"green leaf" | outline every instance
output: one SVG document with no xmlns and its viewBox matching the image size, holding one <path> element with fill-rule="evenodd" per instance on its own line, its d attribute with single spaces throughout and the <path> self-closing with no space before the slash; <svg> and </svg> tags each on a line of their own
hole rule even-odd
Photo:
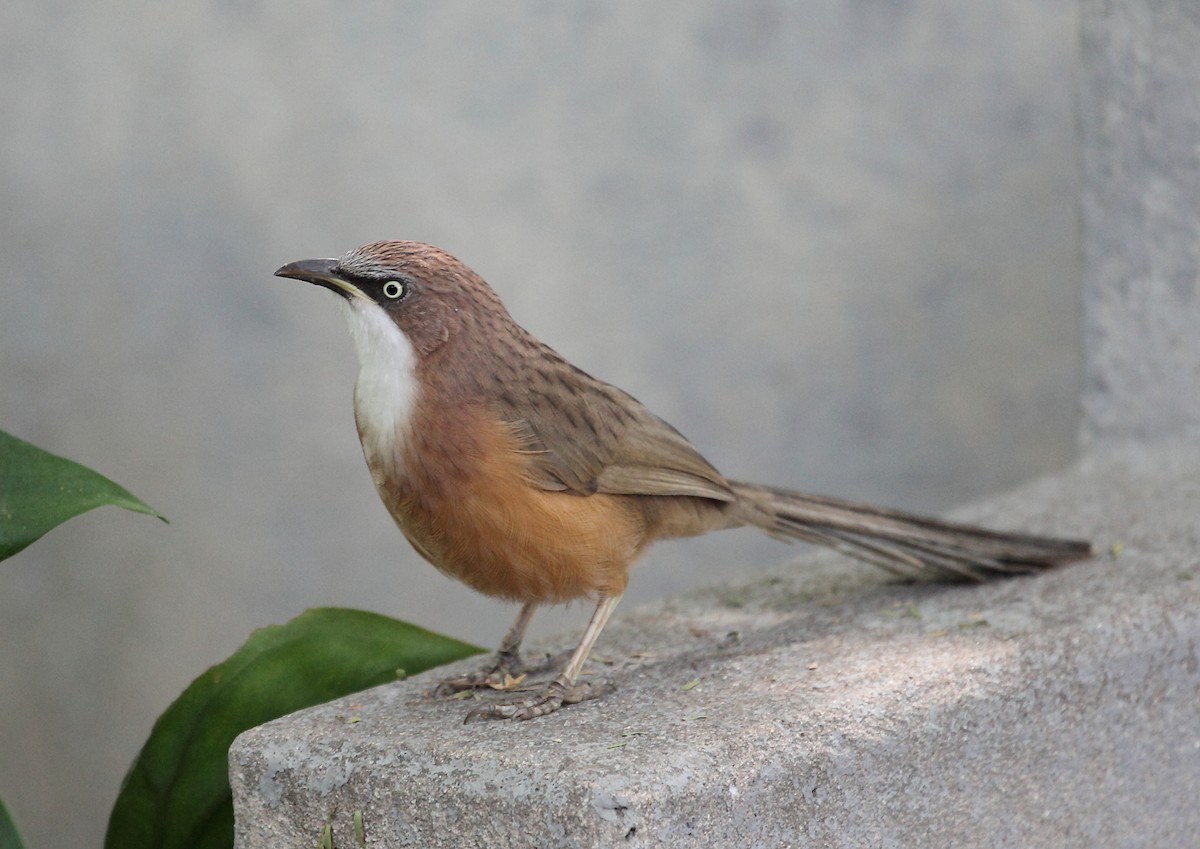
<svg viewBox="0 0 1200 849">
<path fill-rule="evenodd" d="M 0 849 L 25 849 L 25 845 L 17 829 L 11 814 L 1 798 L 0 801 Z"/>
<path fill-rule="evenodd" d="M 233 846 L 233 814 L 226 753 L 237 734 L 279 716 L 395 679 L 398 667 L 412 674 L 484 651 L 477 647 L 380 615 L 351 609 L 321 608 L 308 611 L 287 623 L 257 630 L 230 658 L 199 676 L 158 719 L 146 744 L 133 763 L 110 816 L 105 845 L 108 849 L 204 849 Z"/>
<path fill-rule="evenodd" d="M 112 481 L 77 463 L 44 451 L 31 444 L 0 430 L 0 560 L 11 557 L 66 520 L 99 506 L 110 504 L 165 519 L 161 514 Z"/>
</svg>

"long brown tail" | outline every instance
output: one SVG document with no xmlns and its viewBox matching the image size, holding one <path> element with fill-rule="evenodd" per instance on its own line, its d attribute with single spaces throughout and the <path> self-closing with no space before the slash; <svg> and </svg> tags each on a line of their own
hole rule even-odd
<svg viewBox="0 0 1200 849">
<path fill-rule="evenodd" d="M 983 580 L 994 574 L 1026 573 L 1091 556 L 1094 552 L 1090 542 L 996 531 L 833 498 L 753 484 L 732 482 L 734 490 L 765 509 L 772 518 L 763 529 L 777 536 L 793 538 L 831 548 L 905 576 L 930 571 L 940 575 Z"/>
</svg>

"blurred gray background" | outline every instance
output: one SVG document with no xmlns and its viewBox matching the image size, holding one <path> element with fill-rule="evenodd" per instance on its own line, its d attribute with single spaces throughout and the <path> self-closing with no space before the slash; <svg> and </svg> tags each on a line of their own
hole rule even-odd
<svg viewBox="0 0 1200 849">
<path fill-rule="evenodd" d="M 9 0 L 0 7 L 0 428 L 99 469 L 168 514 L 170 526 L 109 508 L 75 519 L 0 569 L 0 787 L 35 847 L 97 847 L 121 777 L 160 711 L 203 669 L 230 654 L 253 629 L 321 604 L 364 607 L 493 646 L 516 611 L 452 583 L 418 560 L 377 501 L 356 442 L 350 400 L 355 364 L 346 329 L 329 292 L 270 277 L 276 266 L 383 238 L 415 238 L 444 246 L 489 279 L 519 321 L 582 367 L 629 390 L 682 430 L 727 474 L 934 512 L 1064 466 L 1073 457 L 1080 378 L 1078 151 L 1074 122 L 1078 10 L 1067 0 L 847 0 L 558 4 L 539 2 L 201 2 L 55 3 Z M 792 554 L 774 542 L 743 531 L 654 549 L 634 577 L 629 602 L 743 575 Z M 580 627 L 588 612 L 581 606 L 534 620 L 537 635 Z"/>
</svg>

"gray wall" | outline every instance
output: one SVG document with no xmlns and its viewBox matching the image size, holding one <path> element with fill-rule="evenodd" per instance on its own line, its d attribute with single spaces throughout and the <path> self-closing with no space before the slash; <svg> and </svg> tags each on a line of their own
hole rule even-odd
<svg viewBox="0 0 1200 849">
<path fill-rule="evenodd" d="M 160 711 L 201 670 L 232 652 L 251 629 L 319 604 L 366 607 L 491 645 L 514 611 L 446 581 L 411 553 L 374 497 L 351 425 L 352 350 L 330 294 L 269 276 L 283 261 L 333 254 L 374 238 L 414 238 L 442 244 L 490 279 L 519 321 L 583 367 L 628 389 L 676 424 L 727 473 L 933 511 L 1063 466 L 1074 453 L 1080 378 L 1078 152 L 1073 123 L 1078 17 L 1073 2 L 682 2 L 567 5 L 536 3 L 143 3 L 5 3 L 0 12 L 0 427 L 110 474 L 171 516 L 170 527 L 108 508 L 73 521 L 0 569 L 0 786 L 35 846 L 97 846 L 121 775 Z M 632 600 L 749 572 L 789 550 L 742 532 L 657 549 L 633 581 Z M 576 626 L 584 610 L 537 621 L 538 634 Z"/>
</svg>

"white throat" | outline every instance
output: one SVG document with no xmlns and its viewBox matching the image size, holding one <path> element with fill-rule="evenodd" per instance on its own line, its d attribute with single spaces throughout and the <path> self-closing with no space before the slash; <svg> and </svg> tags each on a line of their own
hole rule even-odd
<svg viewBox="0 0 1200 849">
<path fill-rule="evenodd" d="M 403 475 L 402 449 L 411 431 L 411 420 L 419 389 L 416 373 L 416 355 L 412 344 L 380 306 L 364 299 L 340 300 L 346 315 L 360 365 L 354 396 L 355 412 L 364 454 L 378 486 L 382 474 Z"/>
</svg>

